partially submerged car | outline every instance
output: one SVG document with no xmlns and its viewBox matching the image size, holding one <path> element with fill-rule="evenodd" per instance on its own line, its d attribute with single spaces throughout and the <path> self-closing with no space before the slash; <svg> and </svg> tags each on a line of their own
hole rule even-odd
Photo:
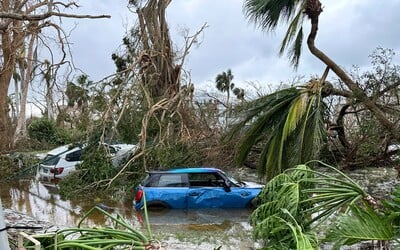
<svg viewBox="0 0 400 250">
<path fill-rule="evenodd" d="M 76 166 L 82 162 L 81 158 L 83 150 L 86 145 L 73 145 L 71 144 L 58 147 L 48 152 L 46 156 L 43 161 L 39 164 L 38 173 L 39 180 L 50 183 L 58 183 L 59 180 L 64 178 L 68 175 L 76 170 Z M 117 167 L 121 165 L 134 151 L 136 149 L 136 145 L 128 144 L 117 144 L 111 145 L 105 144 L 109 153 L 110 153 L 112 164 Z"/>
<path fill-rule="evenodd" d="M 214 168 L 182 168 L 163 171 L 156 171 L 148 172 L 148 175 L 136 189 L 134 204 L 136 210 L 144 208 L 144 201 L 145 199 L 147 208 L 165 208 L 180 209 L 203 208 L 243 208 L 255 206 L 256 198 L 263 188 L 263 185 L 250 182 L 240 182 L 229 176 L 221 170 Z"/>
</svg>

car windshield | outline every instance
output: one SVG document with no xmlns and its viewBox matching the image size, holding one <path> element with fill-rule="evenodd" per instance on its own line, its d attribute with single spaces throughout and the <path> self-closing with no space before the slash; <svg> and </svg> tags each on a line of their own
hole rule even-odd
<svg viewBox="0 0 400 250">
<path fill-rule="evenodd" d="M 56 165 L 58 162 L 60 158 L 58 155 L 54 155 L 48 154 L 43 161 L 42 164 L 47 165 Z"/>
<path fill-rule="evenodd" d="M 237 186 L 242 186 L 242 182 L 236 180 L 234 177 L 227 174 L 223 172 L 223 173 L 228 179 L 231 183 Z"/>
</svg>

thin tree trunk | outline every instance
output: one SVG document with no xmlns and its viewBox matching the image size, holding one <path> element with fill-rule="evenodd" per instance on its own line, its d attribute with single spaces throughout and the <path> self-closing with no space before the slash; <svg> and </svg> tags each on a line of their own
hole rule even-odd
<svg viewBox="0 0 400 250">
<path fill-rule="evenodd" d="M 26 135 L 26 109 L 28 89 L 29 85 L 32 80 L 33 73 L 32 75 L 32 73 L 34 61 L 33 54 L 34 46 L 34 42 L 36 38 L 36 34 L 32 34 L 29 43 L 28 47 L 27 62 L 27 67 L 25 72 L 25 76 L 22 78 L 21 85 L 21 100 L 20 113 L 17 122 L 17 124 L 13 138 L 13 145 L 12 145 L 14 148 L 18 140 L 22 137 Z"/>
<path fill-rule="evenodd" d="M 345 133 L 343 120 L 347 109 L 351 106 L 347 104 L 343 106 L 340 111 L 338 117 L 336 121 L 336 125 L 337 125 L 336 129 L 338 136 L 338 138 L 344 148 L 347 150 L 350 148 L 350 144 L 347 140 Z"/>
<path fill-rule="evenodd" d="M 47 70 L 45 74 L 44 78 L 46 82 L 46 94 L 45 96 L 47 108 L 47 115 L 48 119 L 53 120 L 55 120 L 55 108 L 53 96 L 53 92 L 55 83 L 54 82 L 52 78 L 52 70 L 50 66 L 51 65 L 47 65 Z"/>
<path fill-rule="evenodd" d="M 17 118 L 19 114 L 20 110 L 20 106 L 19 108 L 20 102 L 20 90 L 19 85 L 22 80 L 20 76 L 19 78 L 21 79 L 18 79 L 15 75 L 14 80 L 14 84 L 15 102 L 15 118 Z M 17 74 L 16 71 L 15 74 Z"/>
</svg>

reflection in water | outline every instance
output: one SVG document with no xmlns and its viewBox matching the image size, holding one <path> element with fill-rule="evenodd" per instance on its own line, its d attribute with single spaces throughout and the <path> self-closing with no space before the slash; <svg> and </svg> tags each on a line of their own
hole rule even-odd
<svg viewBox="0 0 400 250">
<path fill-rule="evenodd" d="M 36 219 L 49 222 L 60 227 L 71 226 L 76 226 L 79 222 L 85 212 L 97 204 L 95 200 L 89 200 L 80 198 L 69 200 L 62 200 L 56 187 L 46 186 L 40 182 L 33 179 L 22 180 L 4 183 L 0 189 L 0 193 L 4 208 L 8 208 L 31 216 Z M 113 208 L 113 214 L 119 214 L 127 218 L 131 218 L 132 224 L 138 223 L 135 215 L 136 213 L 133 209 L 122 204 L 110 204 Z M 90 226 L 111 224 L 106 219 L 102 213 L 93 213 L 85 220 L 84 225 Z"/>
<path fill-rule="evenodd" d="M 180 210 L 166 209 L 168 210 L 154 211 L 149 211 L 149 220 L 151 225 L 178 225 L 187 224 L 185 225 L 200 224 L 205 225 L 233 223 L 247 223 L 249 220 L 249 216 L 251 211 L 247 209 L 200 209 L 184 210 Z"/>
</svg>

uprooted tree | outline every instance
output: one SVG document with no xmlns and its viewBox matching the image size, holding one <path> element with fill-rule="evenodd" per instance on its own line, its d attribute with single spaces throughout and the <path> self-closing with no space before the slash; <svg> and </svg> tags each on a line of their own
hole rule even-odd
<svg viewBox="0 0 400 250">
<path fill-rule="evenodd" d="M 46 37 L 42 34 L 44 29 L 53 29 L 57 35 L 56 39 L 62 49 L 62 55 L 68 53 L 65 49 L 67 36 L 65 34 L 61 26 L 58 25 L 52 17 L 67 18 L 108 18 L 111 16 L 105 15 L 97 15 L 99 16 L 71 14 L 61 11 L 65 9 L 71 9 L 79 7 L 76 1 L 31 0 L 3 0 L 0 5 L 0 34 L 1 38 L 0 45 L 0 144 L 0 151 L 4 151 L 10 149 L 13 145 L 13 136 L 15 140 L 22 128 L 25 121 L 25 109 L 28 86 L 31 82 L 33 78 L 33 69 L 40 63 L 37 57 L 37 47 L 38 41 L 45 41 Z M 10 120 L 9 107 L 9 100 L 8 95 L 14 75 L 14 80 L 21 79 L 22 100 L 20 100 L 20 105 L 18 117 L 18 131 L 16 131 L 16 125 Z M 50 63 L 59 65 L 65 63 L 65 56 L 61 56 L 60 61 Z"/>
<path fill-rule="evenodd" d="M 130 1 L 129 7 L 137 16 L 137 22 L 123 39 L 124 51 L 111 55 L 117 67 L 117 78 L 113 81 L 123 84 L 131 84 L 135 91 L 131 91 L 136 97 L 137 105 L 143 113 L 136 118 L 141 119 L 141 130 L 138 136 L 144 150 L 146 141 L 150 140 L 167 146 L 171 142 L 177 142 L 196 137 L 193 126 L 200 124 L 194 121 L 196 118 L 193 112 L 191 104 L 194 88 L 189 77 L 183 69 L 183 65 L 188 52 L 192 45 L 198 42 L 197 37 L 206 26 L 201 27 L 194 35 L 184 34 L 184 47 L 178 50 L 174 45 L 171 39 L 166 17 L 166 10 L 171 1 L 159 0 Z"/>
</svg>

